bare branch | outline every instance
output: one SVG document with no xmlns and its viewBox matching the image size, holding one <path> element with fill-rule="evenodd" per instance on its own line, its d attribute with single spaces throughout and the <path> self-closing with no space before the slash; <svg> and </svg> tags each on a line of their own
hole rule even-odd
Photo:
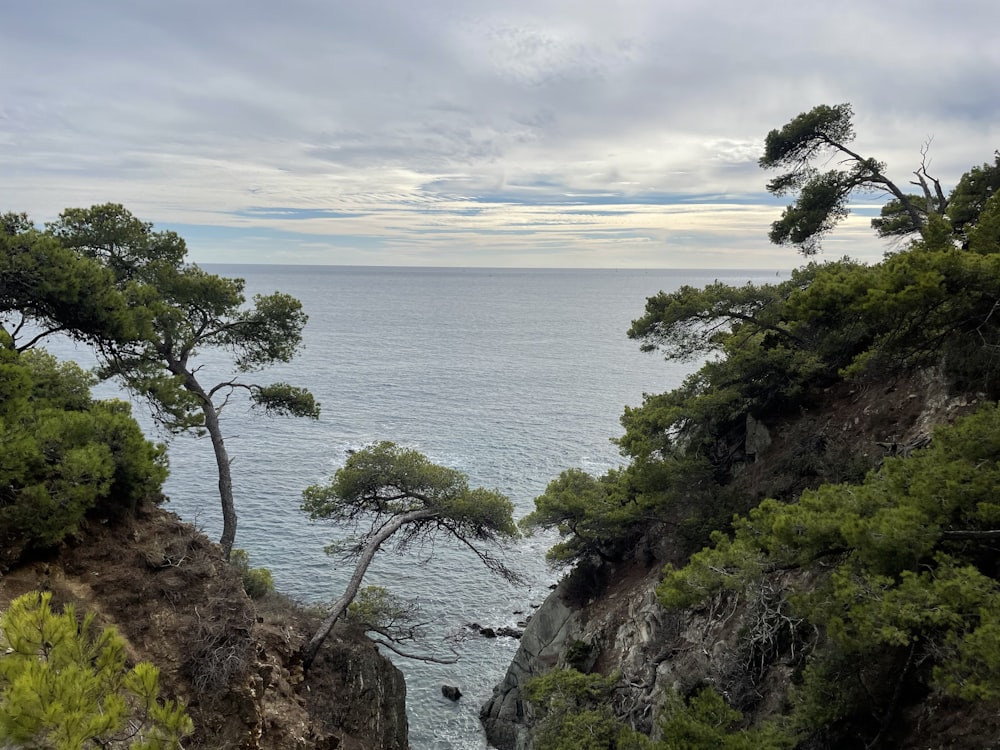
<svg viewBox="0 0 1000 750">
<path fill-rule="evenodd" d="M 382 646 L 405 658 L 426 662 L 448 665 L 457 663 L 460 660 L 457 654 L 450 658 L 445 658 L 435 657 L 428 654 L 417 654 L 404 651 L 390 641 L 377 638 L 370 639 L 378 645 Z"/>
<path fill-rule="evenodd" d="M 987 530 L 944 530 L 941 534 L 943 539 L 974 539 L 985 540 L 1000 539 L 1000 529 L 991 529 Z"/>
</svg>

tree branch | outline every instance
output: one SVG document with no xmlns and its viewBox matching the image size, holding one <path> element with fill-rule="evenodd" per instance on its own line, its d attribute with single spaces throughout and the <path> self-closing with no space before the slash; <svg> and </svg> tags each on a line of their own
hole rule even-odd
<svg viewBox="0 0 1000 750">
<path fill-rule="evenodd" d="M 445 658 L 435 657 L 425 654 L 416 654 L 404 651 L 390 641 L 376 638 L 369 637 L 374 643 L 389 649 L 399 655 L 406 658 L 420 661 L 446 665 L 458 663 L 459 659 L 457 655 L 450 658 Z M 382 631 L 373 631 L 377 633 Z"/>
<path fill-rule="evenodd" d="M 1000 539 L 1000 529 L 991 529 L 987 530 L 943 530 L 941 534 L 942 539 L 962 539 L 985 540 Z"/>
</svg>

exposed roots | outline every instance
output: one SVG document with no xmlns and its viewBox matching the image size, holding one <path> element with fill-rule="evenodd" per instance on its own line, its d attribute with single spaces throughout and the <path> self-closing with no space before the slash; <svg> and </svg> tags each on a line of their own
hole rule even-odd
<svg viewBox="0 0 1000 750">
<path fill-rule="evenodd" d="M 231 600 L 216 599 L 210 602 L 207 612 L 199 612 L 196 607 L 197 621 L 189 640 L 191 647 L 185 669 L 190 677 L 193 686 L 201 696 L 210 698 L 219 697 L 247 675 L 253 661 L 252 636 L 254 621 L 253 609 L 247 603 Z"/>
</svg>

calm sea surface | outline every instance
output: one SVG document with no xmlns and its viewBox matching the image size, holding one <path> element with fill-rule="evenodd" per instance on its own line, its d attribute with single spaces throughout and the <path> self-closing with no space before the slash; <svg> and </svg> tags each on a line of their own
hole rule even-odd
<svg viewBox="0 0 1000 750">
<path fill-rule="evenodd" d="M 514 501 L 518 518 L 533 509 L 533 500 L 564 468 L 579 467 L 596 474 L 622 462 L 610 439 L 620 434 L 619 418 L 626 405 L 640 405 L 643 392 L 659 393 L 677 386 L 693 365 L 666 362 L 654 354 L 643 354 L 624 332 L 642 313 L 647 296 L 685 284 L 770 282 L 774 273 L 725 271 L 501 270 L 209 265 L 211 273 L 246 278 L 248 294 L 284 291 L 300 299 L 310 318 L 301 355 L 293 363 L 261 373 L 259 381 L 283 380 L 309 388 L 323 404 L 319 421 L 265 418 L 240 403 L 230 404 L 221 417 L 231 455 L 239 523 L 236 546 L 249 550 L 252 564 L 271 568 L 279 589 L 302 601 L 320 603 L 334 599 L 342 590 L 351 571 L 323 553 L 324 546 L 344 534 L 332 524 L 311 523 L 298 509 L 303 488 L 331 476 L 350 450 L 379 439 L 418 449 L 435 461 L 467 473 L 472 484 L 499 489 Z M 486 747 L 477 712 L 503 675 L 518 643 L 509 637 L 490 640 L 472 634 L 465 625 L 517 626 L 544 598 L 559 573 L 547 570 L 543 554 L 554 539 L 541 535 L 516 543 L 506 560 L 531 582 L 519 588 L 490 575 L 470 553 L 447 543 L 401 555 L 384 550 L 366 580 L 418 602 L 429 624 L 425 650 L 449 656 L 447 637 L 457 635 L 458 664 L 438 665 L 392 657 L 406 675 L 411 743 L 415 750 L 478 750 Z M 216 538 L 221 530 L 216 476 L 210 442 L 183 436 L 170 441 L 169 508 Z M 465 695 L 456 704 L 441 696 L 441 684 L 457 685 Z M 222 360 L 206 355 L 205 384 Z M 87 361 L 87 353 L 67 347 L 54 353 Z"/>
</svg>

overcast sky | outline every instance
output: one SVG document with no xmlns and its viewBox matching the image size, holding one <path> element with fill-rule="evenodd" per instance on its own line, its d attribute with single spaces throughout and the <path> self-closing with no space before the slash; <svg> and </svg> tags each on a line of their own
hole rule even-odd
<svg viewBox="0 0 1000 750">
<path fill-rule="evenodd" d="M 26 211 L 39 223 L 65 208 L 111 201 L 186 238 L 193 261 L 334 264 L 547 267 L 787 268 L 801 262 L 792 249 L 769 247 L 765 234 L 783 206 L 762 189 L 769 176 L 756 165 L 765 133 L 818 104 L 853 104 L 859 152 L 885 160 L 896 181 L 906 182 L 930 137 L 930 171 L 950 187 L 967 168 L 990 160 L 1000 142 L 1000 3 L 996 0 L 842 0 L 836 3 L 807 0 L 504 0 L 282 0 L 3 0 L 0 11 L 0 210 Z M 824 243 L 826 255 L 877 258 L 885 248 L 867 229 L 878 195 L 857 200 L 851 220 Z"/>
</svg>

